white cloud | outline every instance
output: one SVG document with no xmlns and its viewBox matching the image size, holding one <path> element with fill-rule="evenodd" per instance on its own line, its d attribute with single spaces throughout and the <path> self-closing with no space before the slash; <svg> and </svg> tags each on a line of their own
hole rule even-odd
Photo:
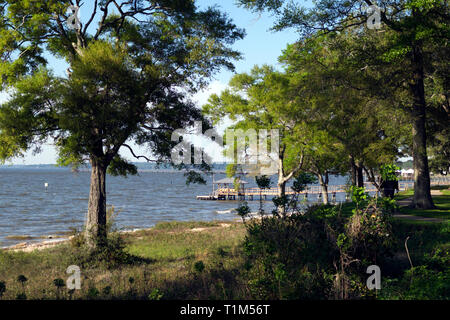
<svg viewBox="0 0 450 320">
<path fill-rule="evenodd" d="M 209 86 L 203 90 L 199 92 L 192 97 L 193 99 L 197 104 L 200 108 L 205 104 L 208 102 L 208 98 L 213 94 L 219 94 L 223 91 L 228 87 L 227 85 L 219 81 L 215 80 L 216 81 L 211 82 Z"/>
</svg>

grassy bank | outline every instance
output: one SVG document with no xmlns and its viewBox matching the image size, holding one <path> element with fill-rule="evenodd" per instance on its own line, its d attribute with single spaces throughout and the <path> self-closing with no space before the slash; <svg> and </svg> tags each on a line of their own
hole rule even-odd
<svg viewBox="0 0 450 320">
<path fill-rule="evenodd" d="M 70 294 L 65 288 L 59 289 L 53 284 L 55 279 L 67 279 L 66 267 L 77 262 L 77 254 L 69 243 L 53 248 L 30 253 L 20 252 L 0 252 L 0 281 L 5 282 L 6 288 L 2 299 L 15 299 L 25 292 L 26 299 L 54 299 L 61 298 L 70 299 L 200 299 L 223 299 L 245 296 L 245 289 L 237 284 L 239 269 L 242 263 L 241 243 L 246 229 L 241 223 L 229 222 L 175 222 L 159 224 L 152 229 L 121 235 L 126 245 L 125 251 L 132 257 L 128 262 L 113 266 L 89 264 L 81 266 L 82 288 Z M 17 280 L 20 275 L 24 275 L 28 281 L 22 283 Z"/>
<path fill-rule="evenodd" d="M 7 251 L 0 252 L 0 299 L 170 299 L 250 299 L 259 298 L 251 288 L 253 279 L 248 266 L 243 244 L 247 233 L 245 225 L 241 222 L 217 221 L 213 222 L 179 222 L 161 223 L 150 229 L 130 233 L 116 234 L 116 239 L 122 239 L 113 243 L 109 251 L 103 255 L 104 262 L 88 260 L 79 246 L 77 236 L 69 243 L 62 244 L 56 247 L 27 253 Z M 443 294 L 450 284 L 449 271 L 450 230 L 448 223 L 424 223 L 402 219 L 393 219 L 392 226 L 394 245 L 389 257 L 382 266 L 383 284 L 377 299 L 450 299 L 450 294 Z M 81 290 L 68 291 L 66 287 L 57 287 L 67 280 L 66 268 L 73 264 L 81 266 Z M 352 203 L 340 206 L 343 215 L 352 208 Z M 443 204 L 448 203 L 448 196 L 444 196 Z M 407 241 L 409 258 L 404 248 Z M 2 293 L 2 281 L 6 290 Z"/>
</svg>

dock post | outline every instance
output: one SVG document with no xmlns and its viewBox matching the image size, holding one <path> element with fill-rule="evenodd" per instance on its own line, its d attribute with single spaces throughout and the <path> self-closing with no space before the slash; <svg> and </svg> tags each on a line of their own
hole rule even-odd
<svg viewBox="0 0 450 320">
<path fill-rule="evenodd" d="M 332 195 L 332 201 L 335 202 L 336 202 L 336 192 L 333 192 Z"/>
</svg>

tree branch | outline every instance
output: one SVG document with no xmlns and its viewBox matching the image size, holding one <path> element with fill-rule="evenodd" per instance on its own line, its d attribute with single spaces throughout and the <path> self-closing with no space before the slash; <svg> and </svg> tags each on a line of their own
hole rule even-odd
<svg viewBox="0 0 450 320">
<path fill-rule="evenodd" d="M 149 159 L 148 157 L 141 155 L 136 155 L 133 150 L 130 146 L 126 144 L 122 144 L 122 146 L 127 147 L 130 151 L 134 158 L 135 157 L 137 159 L 143 158 L 148 162 L 156 162 L 156 160 Z"/>
</svg>

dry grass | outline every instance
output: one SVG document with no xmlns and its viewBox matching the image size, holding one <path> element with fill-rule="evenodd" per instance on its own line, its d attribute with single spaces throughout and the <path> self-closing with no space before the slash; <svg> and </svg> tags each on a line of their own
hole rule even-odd
<svg viewBox="0 0 450 320">
<path fill-rule="evenodd" d="M 160 224 L 151 229 L 121 235 L 126 244 L 125 251 L 132 256 L 132 262 L 112 268 L 86 265 L 82 269 L 82 288 L 71 294 L 64 287 L 59 298 L 68 299 L 218 299 L 246 297 L 246 289 L 239 281 L 239 272 L 242 268 L 243 259 L 241 249 L 241 244 L 245 234 L 245 227 L 239 222 L 174 222 Z M 2 299 L 15 299 L 24 291 L 27 299 L 58 299 L 58 291 L 53 282 L 56 278 L 67 279 L 66 268 L 72 264 L 76 264 L 76 250 L 69 244 L 64 244 L 54 248 L 31 252 L 0 252 L 0 280 L 7 285 Z M 19 275 L 24 275 L 28 279 L 23 285 L 17 279 Z M 199 260 L 204 265 L 204 269 L 198 267 Z"/>
</svg>

